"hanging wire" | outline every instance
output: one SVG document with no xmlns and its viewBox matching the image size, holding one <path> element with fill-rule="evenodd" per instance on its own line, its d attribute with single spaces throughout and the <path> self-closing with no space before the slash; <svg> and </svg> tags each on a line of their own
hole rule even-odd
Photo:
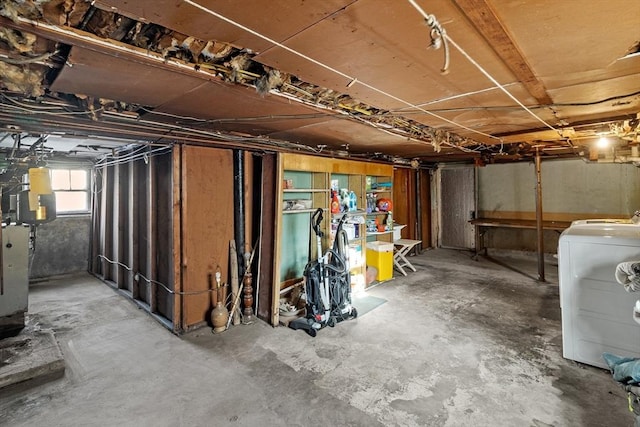
<svg viewBox="0 0 640 427">
<path fill-rule="evenodd" d="M 514 96 L 477 62 L 442 29 L 441 30 L 441 35 L 445 42 L 451 43 L 451 45 L 457 49 L 461 54 L 498 88 L 503 92 L 523 109 L 547 127 L 561 135 L 560 131 L 548 123 L 543 119 L 537 115 L 523 104 Z M 427 14 L 416 2 L 415 0 L 408 0 L 411 5 L 420 13 L 427 22 L 434 19 L 432 15 Z"/>
<path fill-rule="evenodd" d="M 156 148 L 152 150 L 146 151 L 139 151 L 148 147 L 142 146 L 138 149 L 131 153 L 126 154 L 121 157 L 113 157 L 114 160 L 108 161 L 99 161 L 95 166 L 95 168 L 102 168 L 110 166 L 123 164 L 132 162 L 140 159 L 149 158 L 166 153 L 168 151 L 174 146 L 172 145 Z"/>
<path fill-rule="evenodd" d="M 134 272 L 132 268 L 125 264 L 118 261 L 114 261 L 103 255 L 99 254 L 98 253 L 97 258 L 101 258 L 110 263 L 111 264 L 119 266 L 132 273 L 136 281 L 137 281 L 136 277 L 141 278 L 148 283 L 156 284 L 163 288 L 167 293 L 175 295 L 198 295 L 212 292 L 217 290 L 216 288 L 208 289 L 199 291 L 177 292 L 171 289 L 165 284 L 156 280 L 150 279 L 145 276 L 139 272 Z"/>
<path fill-rule="evenodd" d="M 319 61 L 304 54 L 239 23 L 195 2 L 191 0 L 184 0 L 182 1 L 198 9 L 262 39 L 291 53 L 336 74 L 346 79 L 348 83 L 358 84 L 371 90 L 422 112 L 459 128 L 493 139 L 500 140 L 500 138 L 494 136 L 463 125 L 427 110 L 415 104 L 382 90 Z"/>
</svg>

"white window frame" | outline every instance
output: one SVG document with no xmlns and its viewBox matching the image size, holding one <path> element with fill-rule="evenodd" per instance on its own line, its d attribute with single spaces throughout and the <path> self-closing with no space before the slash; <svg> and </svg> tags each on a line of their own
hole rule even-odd
<svg viewBox="0 0 640 427">
<path fill-rule="evenodd" d="M 59 192 L 72 192 L 85 193 L 87 204 L 87 210 L 58 211 L 56 206 L 56 216 L 86 215 L 91 213 L 91 202 L 92 180 L 91 170 L 87 168 L 70 166 L 68 167 L 51 167 L 50 170 L 52 175 L 54 171 L 68 171 L 68 172 L 80 170 L 85 172 L 87 176 L 86 188 L 82 189 L 72 189 L 70 177 L 69 175 L 69 189 L 57 189 L 53 187 L 53 178 L 52 181 L 52 190 L 56 197 L 56 205 Z"/>
</svg>

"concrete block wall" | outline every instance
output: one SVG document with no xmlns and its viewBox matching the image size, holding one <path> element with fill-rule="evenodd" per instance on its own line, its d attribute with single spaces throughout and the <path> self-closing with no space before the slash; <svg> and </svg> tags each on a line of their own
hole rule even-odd
<svg viewBox="0 0 640 427">
<path fill-rule="evenodd" d="M 52 222 L 39 225 L 36 232 L 35 251 L 32 255 L 30 273 L 30 279 L 35 279 L 79 272 L 88 270 L 89 243 L 90 239 L 91 218 L 89 214 L 74 216 L 59 216 Z"/>
<path fill-rule="evenodd" d="M 640 168 L 630 164 L 602 163 L 588 163 L 579 159 L 573 160 L 555 160 L 543 161 L 541 166 L 544 220 L 560 220 L 567 221 L 583 218 L 631 217 L 634 211 L 640 209 Z M 493 164 L 478 169 L 478 206 L 479 216 L 500 217 L 520 216 L 522 218 L 535 218 L 535 192 L 536 182 L 535 167 L 533 163 L 516 163 L 514 164 Z M 484 243 L 490 248 L 536 251 L 536 230 L 496 229 L 488 232 Z M 556 253 L 559 234 L 553 231 L 544 231 L 545 252 Z"/>
</svg>

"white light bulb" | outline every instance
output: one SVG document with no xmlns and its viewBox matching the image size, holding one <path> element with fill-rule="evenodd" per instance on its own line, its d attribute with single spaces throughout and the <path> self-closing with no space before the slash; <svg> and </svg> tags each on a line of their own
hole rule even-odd
<svg viewBox="0 0 640 427">
<path fill-rule="evenodd" d="M 608 139 L 604 137 L 600 137 L 597 143 L 598 148 L 607 148 L 609 145 L 609 141 Z"/>
</svg>

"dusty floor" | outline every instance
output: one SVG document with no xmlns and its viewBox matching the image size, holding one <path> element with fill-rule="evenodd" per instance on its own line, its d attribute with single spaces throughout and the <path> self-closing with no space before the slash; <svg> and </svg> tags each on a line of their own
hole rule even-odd
<svg viewBox="0 0 640 427">
<path fill-rule="evenodd" d="M 368 293 L 389 301 L 355 320 L 321 330 L 316 338 L 283 327 L 273 328 L 262 322 L 214 335 L 206 328 L 182 337 L 174 336 L 146 313 L 89 275 L 32 286 L 30 297 L 31 323 L 54 329 L 66 359 L 65 377 L 30 387 L 19 385 L 0 391 L 0 424 L 15 426 L 225 426 L 377 426 L 632 426 L 634 417 L 627 411 L 626 396 L 605 371 L 562 359 L 561 336 L 556 265 L 547 264 L 547 284 L 536 283 L 536 259 L 502 254 L 498 263 L 482 258 L 475 262 L 466 251 L 432 250 L 412 259 L 419 271 L 373 288 Z"/>
</svg>

